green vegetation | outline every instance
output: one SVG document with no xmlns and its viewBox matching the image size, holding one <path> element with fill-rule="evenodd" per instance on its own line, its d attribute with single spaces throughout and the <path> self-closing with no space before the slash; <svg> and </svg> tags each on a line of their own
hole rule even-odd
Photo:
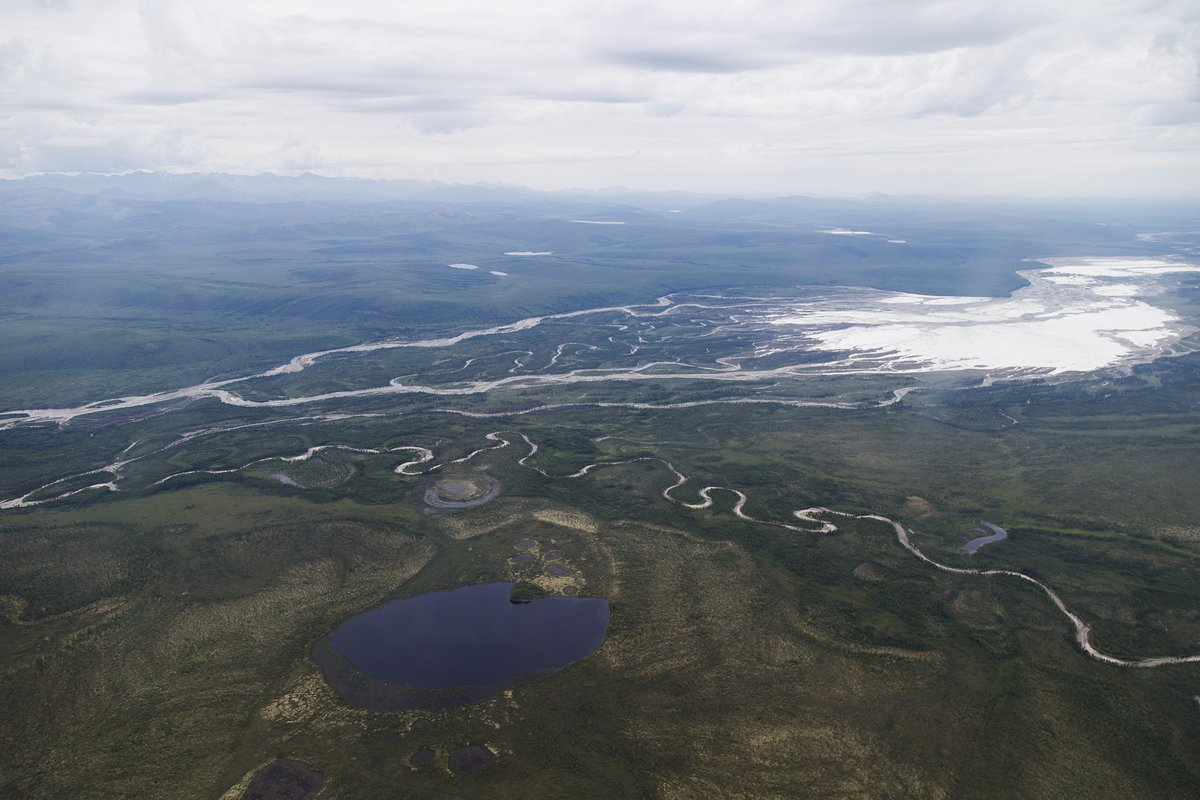
<svg viewBox="0 0 1200 800">
<path fill-rule="evenodd" d="M 746 287 L 869 286 L 915 292 L 1001 295 L 1022 284 L 1013 271 L 1027 267 L 1023 259 L 1053 255 L 1154 253 L 1156 245 L 1133 240 L 1140 221 L 1125 207 L 1119 224 L 1094 225 L 1101 209 L 1057 209 L 1054 222 L 1007 208 L 908 205 L 885 199 L 876 204 L 790 198 L 760 203 L 734 201 L 697 206 L 677 215 L 567 200 L 493 204 L 304 202 L 274 203 L 162 200 L 118 194 L 92 195 L 0 188 L 6 235 L 0 242 L 0 409 L 64 404 L 174 387 L 275 366 L 297 353 L 392 337 L 411 338 L 506 322 L 537 314 L 650 300 L 668 292 Z M 816 232 L 848 220 L 910 240 L 905 247 Z M 588 211 L 629 220 L 625 226 L 576 225 L 567 221 Z M 527 248 L 554 251 L 552 256 L 526 259 L 502 254 Z M 459 260 L 478 264 L 476 272 L 447 269 Z M 1171 209 L 1154 209 L 1159 225 Z"/>
<path fill-rule="evenodd" d="M 540 586 L 531 582 L 523 581 L 514 584 L 510 592 L 510 602 L 517 603 L 527 603 L 542 599 L 547 596 L 546 590 Z"/>
<path fill-rule="evenodd" d="M 82 417 L 66 426 L 0 430 L 0 497 L 48 501 L 0 511 L 0 706 L 0 795 L 45 798 L 220 797 L 277 763 L 334 797 L 1194 797 L 1200 777 L 1199 665 L 1126 670 L 1088 659 L 1063 616 L 1036 587 L 1014 579 L 945 574 L 914 558 L 882 522 L 837 518 L 838 533 L 804 533 L 737 518 L 732 492 L 714 492 L 712 508 L 688 509 L 706 485 L 745 491 L 744 514 L 793 525 L 793 510 L 818 505 L 901 520 L 922 550 L 944 564 L 1015 569 L 1048 582 L 1091 627 L 1096 647 L 1119 657 L 1200 653 L 1200 493 L 1200 355 L 1164 359 L 1125 375 L 968 388 L 954 376 L 853 375 L 722 383 L 696 368 L 695 378 L 505 386 L 470 395 L 383 394 L 272 408 L 243 408 L 208 400 Z M 530 214 L 445 220 L 413 209 L 290 235 L 267 227 L 183 244 L 167 270 L 162 243 L 81 244 L 68 271 L 51 251 L 14 248 L 4 299 L 27 316 L 4 321 L 3 406 L 60 405 L 269 366 L 306 350 L 388 335 L 442 332 L 549 311 L 647 299 L 666 290 L 830 280 L 832 265 L 785 266 L 786 252 L 835 257 L 839 283 L 868 282 L 886 266 L 867 244 L 809 241 L 778 219 L 649 224 L 637 231 L 598 231 Z M 392 712 L 364 710 L 338 697 L 312 659 L 313 648 L 345 618 L 398 598 L 486 581 L 512 581 L 515 602 L 575 592 L 611 600 L 609 638 L 595 655 L 548 676 L 460 707 Z M 755 345 L 753 335 L 717 331 L 701 309 L 664 320 L 640 342 L 619 317 L 577 317 L 448 348 L 409 348 L 332 358 L 304 371 L 238 385 L 247 397 L 285 397 L 383 385 L 393 377 L 440 388 L 505 378 L 527 352 L 526 375 L 629 366 L 627 339 L 645 349 L 637 358 L 703 366 Z M 1008 287 L 1014 259 L 1041 249 L 1113 246 L 1112 232 L 988 228 L 976 239 L 911 219 L 932 241 L 880 282 L 914 291 Z M 967 558 L 957 552 L 980 517 L 1006 527 L 1012 536 Z M 681 400 L 771 399 L 840 402 L 839 408 L 764 404 L 633 407 Z M 425 496 L 439 482 L 453 498 L 500 492 L 478 508 L 432 508 Z M 512 272 L 520 288 L 443 267 L 459 259 Z M 496 761 L 471 773 L 450 770 L 467 745 L 485 746 Z M 495 253 L 534 246 L 572 255 L 502 265 Z M 227 283 L 249 262 L 262 265 L 250 284 Z M 912 383 L 920 388 L 889 406 L 892 390 Z M 974 278 L 955 269 L 983 253 Z M 111 480 L 118 489 L 61 494 Z"/>
<path fill-rule="evenodd" d="M 474 795 L 670 796 L 744 785 L 749 793 L 800 795 L 828 791 L 886 796 L 1188 796 L 1197 774 L 1193 666 L 1134 672 L 1093 663 L 1076 648 L 1061 617 L 1039 592 L 1011 581 L 942 575 L 915 560 L 876 522 L 848 522 L 833 535 L 800 534 L 737 521 L 723 495 L 712 510 L 688 511 L 658 496 L 673 477 L 655 460 L 598 469 L 579 479 L 546 478 L 515 463 L 527 448 L 519 443 L 478 455 L 466 465 L 501 480 L 505 493 L 487 506 L 430 517 L 418 513 L 433 476 L 395 476 L 390 467 L 409 456 L 326 451 L 326 466 L 353 462 L 354 471 L 334 488 L 296 488 L 262 476 L 272 466 L 174 484 L 126 499 L 94 496 L 5 515 L 5 639 L 8 785 L 48 797 L 151 793 L 214 797 L 281 752 L 320 769 L 330 797 L 360 797 L 401 788 L 401 797 L 449 791 Z M 583 409 L 496 422 L 416 415 L 229 432 L 192 440 L 161 455 L 166 470 L 234 464 L 331 441 L 359 446 L 440 441 L 439 461 L 488 446 L 488 430 L 522 431 L 542 448 L 531 463 L 563 476 L 592 461 L 665 456 L 692 479 L 676 493 L 684 500 L 709 481 L 745 490 L 753 516 L 786 521 L 791 509 L 814 504 L 889 514 L 914 526 L 919 545 L 949 563 L 979 515 L 1006 525 L 1013 536 L 961 563 L 1018 568 L 1049 581 L 1092 626 L 1098 647 L 1123 657 L 1190 652 L 1200 636 L 1194 580 L 1196 497 L 1183 491 L 1169 507 L 1155 498 L 1196 477 L 1168 457 L 1126 477 L 1120 502 L 1096 476 L 1119 471 L 1125 450 L 1064 457 L 1063 448 L 1090 427 L 1089 403 L 1104 402 L 1110 415 L 1141 414 L 1150 401 L 1180 452 L 1199 444 L 1182 433 L 1193 412 L 1171 412 L 1176 392 L 1192 389 L 1169 378 L 1164 386 L 1098 402 L 1081 390 L 1023 407 L 1022 425 L 980 431 L 954 422 L 995 406 L 1011 389 L 960 392 L 953 414 L 917 395 L 898 408 L 856 411 L 711 407 L 659 412 Z M 551 549 L 580 576 L 584 592 L 612 599 L 610 637 L 598 655 L 547 678 L 458 710 L 389 713 L 357 710 L 340 702 L 308 658 L 308 648 L 345 618 L 390 599 L 482 581 L 514 580 L 532 596 Z M 500 756 L 488 769 L 454 778 L 441 765 L 451 750 L 475 740 Z M 431 769 L 408 767 L 408 756 L 429 746 L 439 753 Z M 144 462 L 144 481 L 162 473 Z"/>
</svg>

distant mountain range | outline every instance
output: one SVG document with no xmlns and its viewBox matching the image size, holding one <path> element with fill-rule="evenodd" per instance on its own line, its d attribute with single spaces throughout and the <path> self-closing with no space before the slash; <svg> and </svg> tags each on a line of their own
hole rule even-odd
<svg viewBox="0 0 1200 800">
<path fill-rule="evenodd" d="M 0 196 L 40 194 L 49 206 L 61 204 L 50 197 L 55 192 L 95 196 L 113 201 L 148 202 L 172 201 L 271 204 L 275 203 L 396 204 L 481 204 L 495 210 L 511 207 L 604 215 L 609 219 L 636 221 L 640 215 L 686 210 L 688 217 L 791 225 L 800 217 L 817 224 L 842 224 L 849 216 L 868 226 L 900 218 L 915 220 L 1042 218 L 1105 225 L 1185 226 L 1190 231 L 1200 226 L 1200 202 L 1072 199 L 1051 200 L 1014 197 L 975 197 L 899 196 L 876 193 L 859 199 L 797 195 L 781 196 L 734 196 L 676 191 L 647 191 L 624 188 L 545 190 L 502 184 L 458 184 L 410 180 L 327 177 L 311 173 L 292 176 L 215 173 L 176 173 L 137 171 L 121 175 L 81 174 L 46 174 L 0 181 Z"/>
<path fill-rule="evenodd" d="M 622 189 L 540 191 L 526 187 L 498 184 L 458 184 L 419 181 L 328 177 L 307 173 L 296 176 L 260 175 L 240 175 L 224 173 L 174 173 L 138 171 L 120 175 L 81 174 L 77 175 L 47 174 L 0 182 L 0 187 L 59 189 L 79 193 L 121 195 L 142 198 L 205 200 L 228 200 L 248 202 L 315 201 L 361 202 L 398 201 L 517 203 L 546 200 L 628 202 L 636 198 L 638 205 L 651 208 L 672 208 L 677 205 L 694 205 L 724 198 L 720 195 L 708 195 L 683 192 L 651 192 Z"/>
</svg>

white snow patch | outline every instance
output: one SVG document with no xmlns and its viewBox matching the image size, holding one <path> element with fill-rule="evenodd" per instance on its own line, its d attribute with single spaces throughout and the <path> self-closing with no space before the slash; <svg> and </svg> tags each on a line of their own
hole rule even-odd
<svg viewBox="0 0 1200 800">
<path fill-rule="evenodd" d="M 942 297 L 876 292 L 851 300 L 837 298 L 806 304 L 770 320 L 773 324 L 799 326 L 820 350 L 870 352 L 888 361 L 931 370 L 960 369 L 1032 369 L 1054 373 L 1095 370 L 1159 352 L 1189 331 L 1174 313 L 1139 299 L 1161 293 L 1160 278 L 1168 274 L 1200 271 L 1200 266 L 1156 259 L 1118 258 L 1090 258 L 1082 259 L 1048 259 L 1049 268 L 1020 272 L 1030 284 L 1003 298 L 975 297 Z"/>
<path fill-rule="evenodd" d="M 1063 275 L 1049 274 L 1051 270 L 1046 270 L 1043 279 L 1049 282 L 1057 285 L 1072 286 L 1090 286 L 1095 284 L 1094 280 L 1086 276 L 1069 274 Z"/>
<path fill-rule="evenodd" d="M 1095 258 L 1049 258 L 1041 261 L 1051 265 L 1051 269 L 1043 271 L 1053 275 L 1072 275 L 1088 277 L 1140 277 L 1200 271 L 1200 266 L 1162 259 L 1144 258 L 1100 257 Z"/>
<path fill-rule="evenodd" d="M 1093 287 L 1093 291 L 1098 295 L 1110 297 L 1133 297 L 1138 295 L 1140 291 L 1139 286 L 1132 284 L 1108 284 Z"/>
<path fill-rule="evenodd" d="M 502 271 L 492 270 L 488 273 L 495 276 L 504 277 L 508 277 L 508 273 Z"/>
<path fill-rule="evenodd" d="M 473 264 L 463 263 L 456 263 L 448 265 L 450 269 L 467 270 L 477 270 L 478 266 Z"/>
<path fill-rule="evenodd" d="M 874 236 L 879 235 L 869 231 L 863 231 L 841 228 L 822 228 L 816 232 L 832 235 L 851 236 Z"/>
</svg>

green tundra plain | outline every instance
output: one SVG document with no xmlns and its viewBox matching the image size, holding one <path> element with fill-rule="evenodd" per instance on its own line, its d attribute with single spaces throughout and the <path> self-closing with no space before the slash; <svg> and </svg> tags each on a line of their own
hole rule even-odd
<svg viewBox="0 0 1200 800">
<path fill-rule="evenodd" d="M 914 203 L 714 202 L 677 214 L 587 200 L 513 203 L 260 203 L 147 199 L 6 189 L 0 303 L 0 570 L 0 796 L 242 798 L 262 767 L 289 758 L 321 776 L 323 798 L 523 797 L 1190 798 L 1200 785 L 1200 662 L 1124 667 L 1085 654 L 1067 617 L 1036 584 L 1015 577 L 941 571 L 903 547 L 887 518 L 903 525 L 922 554 L 947 567 L 1014 570 L 1049 585 L 1086 625 L 1097 650 L 1123 660 L 1200 654 L 1200 356 L 1194 331 L 1170 355 L 1126 369 L 989 381 L 966 374 L 806 373 L 744 381 L 720 380 L 722 361 L 759 345 L 762 330 L 718 329 L 728 298 L 786 298 L 856 286 L 926 294 L 1002 296 L 1019 287 L 1030 257 L 1181 255 L 1136 233 L 1175 225 L 1162 208 L 947 208 Z M 474 703 L 435 710 L 372 711 L 340 698 L 313 659 L 313 647 L 348 617 L 400 598 L 490 581 L 512 581 L 533 595 L 574 590 L 609 599 L 613 616 L 603 647 L 586 660 Z M 223 387 L 237 402 L 201 392 L 77 414 L 60 423 L 27 413 L 258 375 Z M 1163 302 L 1186 321 L 1200 320 L 1200 280 L 1189 274 Z M 331 353 L 300 369 L 262 374 L 304 353 L 386 341 L 442 343 Z M 968 557 L 958 551 L 981 519 L 1002 525 L 1011 536 Z M 828 225 L 885 230 L 908 247 L 819 233 Z M 473 771 L 451 769 L 455 751 L 482 745 L 495 760 Z M 602 310 L 446 342 L 462 333 L 586 309 Z M 497 496 L 472 508 L 437 508 L 426 499 L 440 484 L 447 499 Z M 659 316 L 665 294 L 695 307 Z M 570 578 L 544 570 L 549 550 Z M 571 224 L 585 214 L 625 225 Z"/>
</svg>

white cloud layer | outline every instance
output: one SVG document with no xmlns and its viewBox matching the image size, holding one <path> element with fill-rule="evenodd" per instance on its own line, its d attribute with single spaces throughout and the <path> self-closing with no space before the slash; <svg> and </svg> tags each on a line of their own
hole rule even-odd
<svg viewBox="0 0 1200 800">
<path fill-rule="evenodd" d="M 11 177 L 46 171 L 120 171 L 144 169 L 293 173 L 520 183 L 544 188 L 620 185 L 651 188 L 839 194 L 873 191 L 1076 195 L 1194 195 L 1200 161 L 1200 8 L 1187 0 L 1112 1 L 828 0 L 800 3 L 748 0 L 705 6 L 688 1 L 539 4 L 453 0 L 432 4 L 309 0 L 185 3 L 122 0 L 10 0 L 0 9 L 0 174 Z"/>
</svg>

